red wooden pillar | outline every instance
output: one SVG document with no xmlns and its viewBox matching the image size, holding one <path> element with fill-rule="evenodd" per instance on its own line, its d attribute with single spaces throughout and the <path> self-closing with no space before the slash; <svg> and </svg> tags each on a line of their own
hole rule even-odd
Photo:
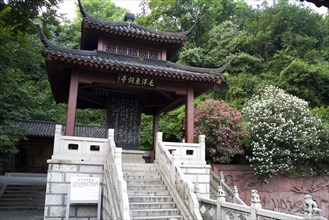
<svg viewBox="0 0 329 220">
<path fill-rule="evenodd" d="M 77 100 L 78 92 L 78 83 L 79 85 L 78 78 L 78 73 L 77 73 L 73 71 L 71 74 L 70 88 L 69 91 L 68 108 L 67 112 L 66 131 L 66 135 L 69 136 L 74 136 L 75 121 L 76 113 Z"/>
<path fill-rule="evenodd" d="M 187 97 L 185 109 L 185 141 L 188 143 L 193 143 L 194 141 L 194 100 L 194 88 L 190 85 L 188 85 L 187 90 Z"/>
<path fill-rule="evenodd" d="M 157 132 L 159 132 L 159 126 L 160 116 L 159 114 L 155 114 L 153 117 L 153 146 L 151 158 L 152 162 L 153 162 L 155 158 L 156 142 Z"/>
</svg>

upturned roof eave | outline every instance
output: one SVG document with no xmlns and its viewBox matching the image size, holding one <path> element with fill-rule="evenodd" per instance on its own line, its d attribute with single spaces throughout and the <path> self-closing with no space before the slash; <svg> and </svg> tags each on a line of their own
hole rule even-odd
<svg viewBox="0 0 329 220">
<path fill-rule="evenodd" d="M 104 51 L 93 50 L 95 51 L 72 49 L 66 48 L 55 44 L 48 40 L 46 36 L 43 33 L 41 29 L 39 29 L 39 35 L 41 40 L 45 47 L 45 56 L 47 61 L 53 61 L 55 60 L 68 63 L 107 70 L 119 70 L 125 72 L 137 73 L 181 80 L 196 81 L 203 82 L 220 83 L 221 73 L 231 64 L 229 62 L 220 68 L 202 68 L 186 66 L 163 60 L 156 60 L 124 55 L 114 54 Z"/>
<path fill-rule="evenodd" d="M 198 82 L 203 82 L 217 84 L 221 84 L 221 76 L 219 75 L 211 78 L 206 76 L 195 77 L 186 75 L 182 75 L 158 69 L 148 69 L 144 67 L 132 66 L 128 66 L 112 64 L 105 64 L 88 60 L 66 57 L 60 56 L 57 54 L 46 53 L 46 59 L 49 61 L 57 61 L 62 62 L 68 64 L 76 65 L 87 68 L 93 68 L 98 69 L 102 71 L 118 71 L 127 73 L 147 75 L 150 76 L 155 76 L 161 78 L 176 80 L 180 80 Z"/>
</svg>

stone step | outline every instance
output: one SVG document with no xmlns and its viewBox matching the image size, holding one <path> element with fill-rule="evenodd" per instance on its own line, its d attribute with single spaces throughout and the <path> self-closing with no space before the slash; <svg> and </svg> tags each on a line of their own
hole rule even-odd
<svg viewBox="0 0 329 220">
<path fill-rule="evenodd" d="M 25 210 L 39 210 L 44 209 L 45 196 L 46 190 L 46 186 L 44 185 L 7 185 L 0 199 L 0 210 L 20 211 Z"/>
<path fill-rule="evenodd" d="M 167 190 L 159 190 L 161 191 L 155 190 L 152 191 L 148 190 L 147 190 L 129 191 L 131 190 L 128 191 L 128 196 L 169 196 L 170 194 L 171 193 Z"/>
<path fill-rule="evenodd" d="M 131 185 L 135 186 L 150 185 L 164 185 L 164 184 L 163 180 L 151 179 L 138 179 L 136 180 L 126 180 L 128 186 L 133 186 Z"/>
<path fill-rule="evenodd" d="M 16 207 L 17 208 L 34 207 L 44 207 L 44 200 L 43 202 L 39 201 L 41 202 L 34 202 L 18 203 L 0 203 L 0 207 L 1 209 L 8 208 Z"/>
<path fill-rule="evenodd" d="M 179 215 L 175 216 L 150 216 L 134 217 L 131 219 L 135 220 L 183 220 L 183 217 Z"/>
<path fill-rule="evenodd" d="M 35 210 L 43 210 L 44 208 L 44 204 L 42 205 L 37 205 L 39 206 L 34 205 L 24 206 L 19 206 L 15 205 L 9 206 L 2 206 L 1 204 L 0 209 L 0 210 L 7 211 L 18 211 Z M 1 214 L 0 216 L 1 218 Z"/>
<path fill-rule="evenodd" d="M 44 198 L 45 196 L 45 194 L 39 193 L 4 193 L 1 198 L 1 200 L 3 199 L 7 199 L 7 198 L 11 199 L 20 198 Z"/>
<path fill-rule="evenodd" d="M 128 185 L 127 187 L 128 191 L 131 190 L 165 190 L 168 188 L 165 185 L 161 184 L 159 185 Z"/>
<path fill-rule="evenodd" d="M 164 202 L 160 203 L 132 203 L 130 204 L 130 208 L 131 210 L 142 209 L 171 209 L 176 208 L 176 204 L 173 202 Z"/>
<path fill-rule="evenodd" d="M 129 196 L 129 200 L 130 204 L 135 203 L 139 203 L 156 202 L 173 202 L 173 198 L 170 196 L 139 196 Z"/>
<path fill-rule="evenodd" d="M 128 195 L 132 217 L 132 219 L 136 219 L 151 220 L 151 219 L 158 220 L 164 219 L 165 220 L 183 219 L 177 206 L 174 202 L 172 197 L 167 187 L 161 177 L 154 164 L 123 164 L 123 171 L 124 177 L 127 183 Z"/>
<path fill-rule="evenodd" d="M 180 211 L 176 208 L 174 209 L 149 209 L 131 210 L 131 213 L 132 217 L 137 217 L 137 216 L 141 217 L 150 216 L 167 216 L 180 215 Z"/>
<path fill-rule="evenodd" d="M 19 202 L 24 203 L 30 203 L 32 201 L 37 201 L 35 202 L 43 201 L 45 200 L 45 196 L 41 197 L 1 197 L 0 202 L 0 204 L 7 203 L 15 203 Z"/>
<path fill-rule="evenodd" d="M 156 167 L 155 168 L 154 164 L 137 164 L 139 163 L 131 164 L 127 164 L 123 163 L 122 166 L 122 170 L 123 172 L 128 171 L 135 172 L 144 171 L 148 172 L 152 171 L 157 172 Z"/>
<path fill-rule="evenodd" d="M 161 176 L 156 174 L 152 175 L 148 174 L 142 175 L 125 175 L 124 173 L 124 179 L 127 180 L 141 180 L 148 179 L 157 180 L 161 180 Z"/>
</svg>

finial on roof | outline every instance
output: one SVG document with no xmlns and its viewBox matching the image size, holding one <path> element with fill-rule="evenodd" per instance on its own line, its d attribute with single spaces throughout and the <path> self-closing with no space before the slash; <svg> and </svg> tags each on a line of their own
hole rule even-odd
<svg viewBox="0 0 329 220">
<path fill-rule="evenodd" d="M 124 17 L 124 21 L 127 22 L 133 22 L 135 19 L 135 14 L 131 13 L 129 13 L 127 12 Z"/>
</svg>

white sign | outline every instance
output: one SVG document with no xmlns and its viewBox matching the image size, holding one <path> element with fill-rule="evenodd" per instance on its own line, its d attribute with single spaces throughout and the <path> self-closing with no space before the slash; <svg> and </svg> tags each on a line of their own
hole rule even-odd
<svg viewBox="0 0 329 220">
<path fill-rule="evenodd" d="M 70 198 L 71 203 L 98 203 L 100 192 L 99 194 L 100 186 L 100 178 L 98 177 L 71 177 Z"/>
</svg>

